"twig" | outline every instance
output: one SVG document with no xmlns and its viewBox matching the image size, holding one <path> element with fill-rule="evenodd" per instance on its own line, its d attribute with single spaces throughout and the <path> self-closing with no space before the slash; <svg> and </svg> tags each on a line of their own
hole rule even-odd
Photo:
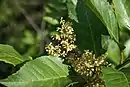
<svg viewBox="0 0 130 87">
<path fill-rule="evenodd" d="M 19 9 L 25 17 L 29 23 L 37 33 L 38 36 L 40 34 L 41 35 L 40 44 L 40 53 L 39 54 L 45 53 L 44 52 L 44 43 L 45 35 L 42 33 L 45 32 L 45 22 L 42 18 L 41 27 L 38 27 L 36 23 L 34 21 L 24 9 L 20 6 L 19 2 L 16 1 L 18 0 L 14 0 L 14 3 Z M 43 7 L 43 17 L 45 14 L 44 6 L 45 7 L 44 5 L 46 4 L 44 2 Z"/>
<path fill-rule="evenodd" d="M 45 22 L 42 18 L 41 27 L 41 35 L 40 48 L 40 54 L 44 53 L 44 43 L 45 35 L 43 35 L 43 32 L 45 32 Z M 44 5 L 43 7 L 43 16 L 45 16 Z"/>
<path fill-rule="evenodd" d="M 130 63 L 130 58 L 126 59 L 123 63 L 118 65 L 118 66 L 115 67 L 116 69 L 121 70 L 123 67 L 124 66 Z"/>
<path fill-rule="evenodd" d="M 26 18 L 28 22 L 33 28 L 37 33 L 40 32 L 40 29 L 34 21 L 24 9 L 22 8 L 17 0 L 14 0 L 14 3 L 19 9 L 25 17 Z"/>
<path fill-rule="evenodd" d="M 44 50 L 45 44 L 45 39 L 47 34 L 48 34 L 45 28 L 46 24 L 45 20 L 42 18 L 41 27 L 41 35 L 40 48 L 40 54 L 43 54 L 45 49 Z M 42 17 L 44 17 L 46 15 L 45 8 L 46 4 L 45 0 L 43 0 L 43 11 L 42 15 L 43 13 Z M 43 33 L 44 31 L 44 35 Z"/>
</svg>

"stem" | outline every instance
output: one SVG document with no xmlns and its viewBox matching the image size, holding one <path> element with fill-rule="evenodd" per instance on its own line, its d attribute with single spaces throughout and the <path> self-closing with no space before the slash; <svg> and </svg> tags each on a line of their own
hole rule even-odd
<svg viewBox="0 0 130 87">
<path fill-rule="evenodd" d="M 128 65 L 126 64 L 130 63 L 130 58 L 126 59 L 122 64 L 117 65 L 119 66 L 114 67 L 119 70 L 123 68 L 123 66 Z"/>
<path fill-rule="evenodd" d="M 43 19 L 42 17 L 41 28 L 41 34 L 40 47 L 40 54 L 44 53 L 44 45 L 45 33 L 43 36 L 43 32 L 45 32 L 45 25 L 46 25 L 44 20 Z M 44 17 L 46 13 L 45 12 L 45 8 L 44 10 L 45 5 L 44 7 L 45 4 L 43 4 L 43 17 Z"/>
<path fill-rule="evenodd" d="M 17 7 L 22 13 L 27 20 L 28 22 L 33 28 L 37 33 L 40 32 L 40 28 L 38 26 L 34 21 L 25 10 L 21 7 L 20 3 L 16 0 L 14 0 L 14 3 Z"/>
</svg>

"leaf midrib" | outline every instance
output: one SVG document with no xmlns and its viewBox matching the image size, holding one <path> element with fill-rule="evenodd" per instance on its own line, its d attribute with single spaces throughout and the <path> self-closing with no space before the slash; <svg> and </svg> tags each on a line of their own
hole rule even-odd
<svg viewBox="0 0 130 87">
<path fill-rule="evenodd" d="M 25 81 L 21 81 L 15 82 L 11 81 L 10 83 L 29 83 L 32 82 L 30 83 L 37 82 L 45 81 L 49 80 L 54 79 L 52 80 L 58 79 L 62 79 L 63 77 L 63 79 L 67 77 L 65 76 L 60 76 L 58 77 L 48 78 L 36 80 L 32 80 L 26 81 L 23 79 Z M 1 83 L 8 83 L 3 81 L 4 82 L 2 82 L 1 80 Z"/>
</svg>

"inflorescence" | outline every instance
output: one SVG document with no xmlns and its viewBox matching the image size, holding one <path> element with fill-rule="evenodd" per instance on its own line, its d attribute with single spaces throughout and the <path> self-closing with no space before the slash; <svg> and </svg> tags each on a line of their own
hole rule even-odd
<svg viewBox="0 0 130 87">
<path fill-rule="evenodd" d="M 70 26 L 73 25 L 69 22 L 64 22 L 66 21 L 61 18 L 60 25 L 61 23 L 61 28 L 59 27 L 58 26 L 57 30 L 59 33 L 54 35 L 53 37 L 52 35 L 52 40 L 56 42 L 55 44 L 51 42 L 46 48 L 45 48 L 49 55 L 57 56 L 61 56 L 65 57 L 68 53 L 69 52 L 73 50 L 75 47 L 76 49 L 76 45 L 74 43 L 76 39 L 75 37 L 73 28 Z"/>
<path fill-rule="evenodd" d="M 93 53 L 88 51 L 88 50 L 83 53 L 80 52 L 75 44 L 76 39 L 76 35 L 74 33 L 74 29 L 72 27 L 72 23 L 68 22 L 65 22 L 65 19 L 64 21 L 62 17 L 60 22 L 61 26 L 62 27 L 58 27 L 57 30 L 58 34 L 56 34 L 50 37 L 52 37 L 52 42 L 49 43 L 45 48 L 49 55 L 55 56 L 59 56 L 67 59 L 68 63 L 71 64 L 74 70 L 81 75 L 85 75 L 87 80 L 85 81 L 87 81 L 85 87 L 105 87 L 105 84 L 101 77 L 102 75 L 101 70 L 101 66 L 109 66 L 108 62 L 105 61 L 106 57 L 107 56 L 103 56 L 95 57 L 95 55 Z"/>
</svg>

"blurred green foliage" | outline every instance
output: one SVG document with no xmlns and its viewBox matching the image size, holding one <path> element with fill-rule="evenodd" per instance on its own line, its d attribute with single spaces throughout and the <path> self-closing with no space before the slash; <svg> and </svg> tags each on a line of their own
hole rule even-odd
<svg viewBox="0 0 130 87">
<path fill-rule="evenodd" d="M 0 3 L 0 43 L 12 45 L 15 49 L 23 55 L 27 56 L 31 56 L 35 57 L 40 55 L 44 53 L 44 45 L 46 37 L 48 33 L 48 31 L 52 31 L 56 28 L 52 25 L 54 25 L 58 24 L 58 22 L 61 16 L 66 16 L 67 14 L 67 10 L 64 2 L 66 1 L 64 0 L 27 0 L 29 1 L 24 0 L 18 1 L 20 0 L 11 0 L 13 1 L 7 0 L 1 0 Z"/>
</svg>

